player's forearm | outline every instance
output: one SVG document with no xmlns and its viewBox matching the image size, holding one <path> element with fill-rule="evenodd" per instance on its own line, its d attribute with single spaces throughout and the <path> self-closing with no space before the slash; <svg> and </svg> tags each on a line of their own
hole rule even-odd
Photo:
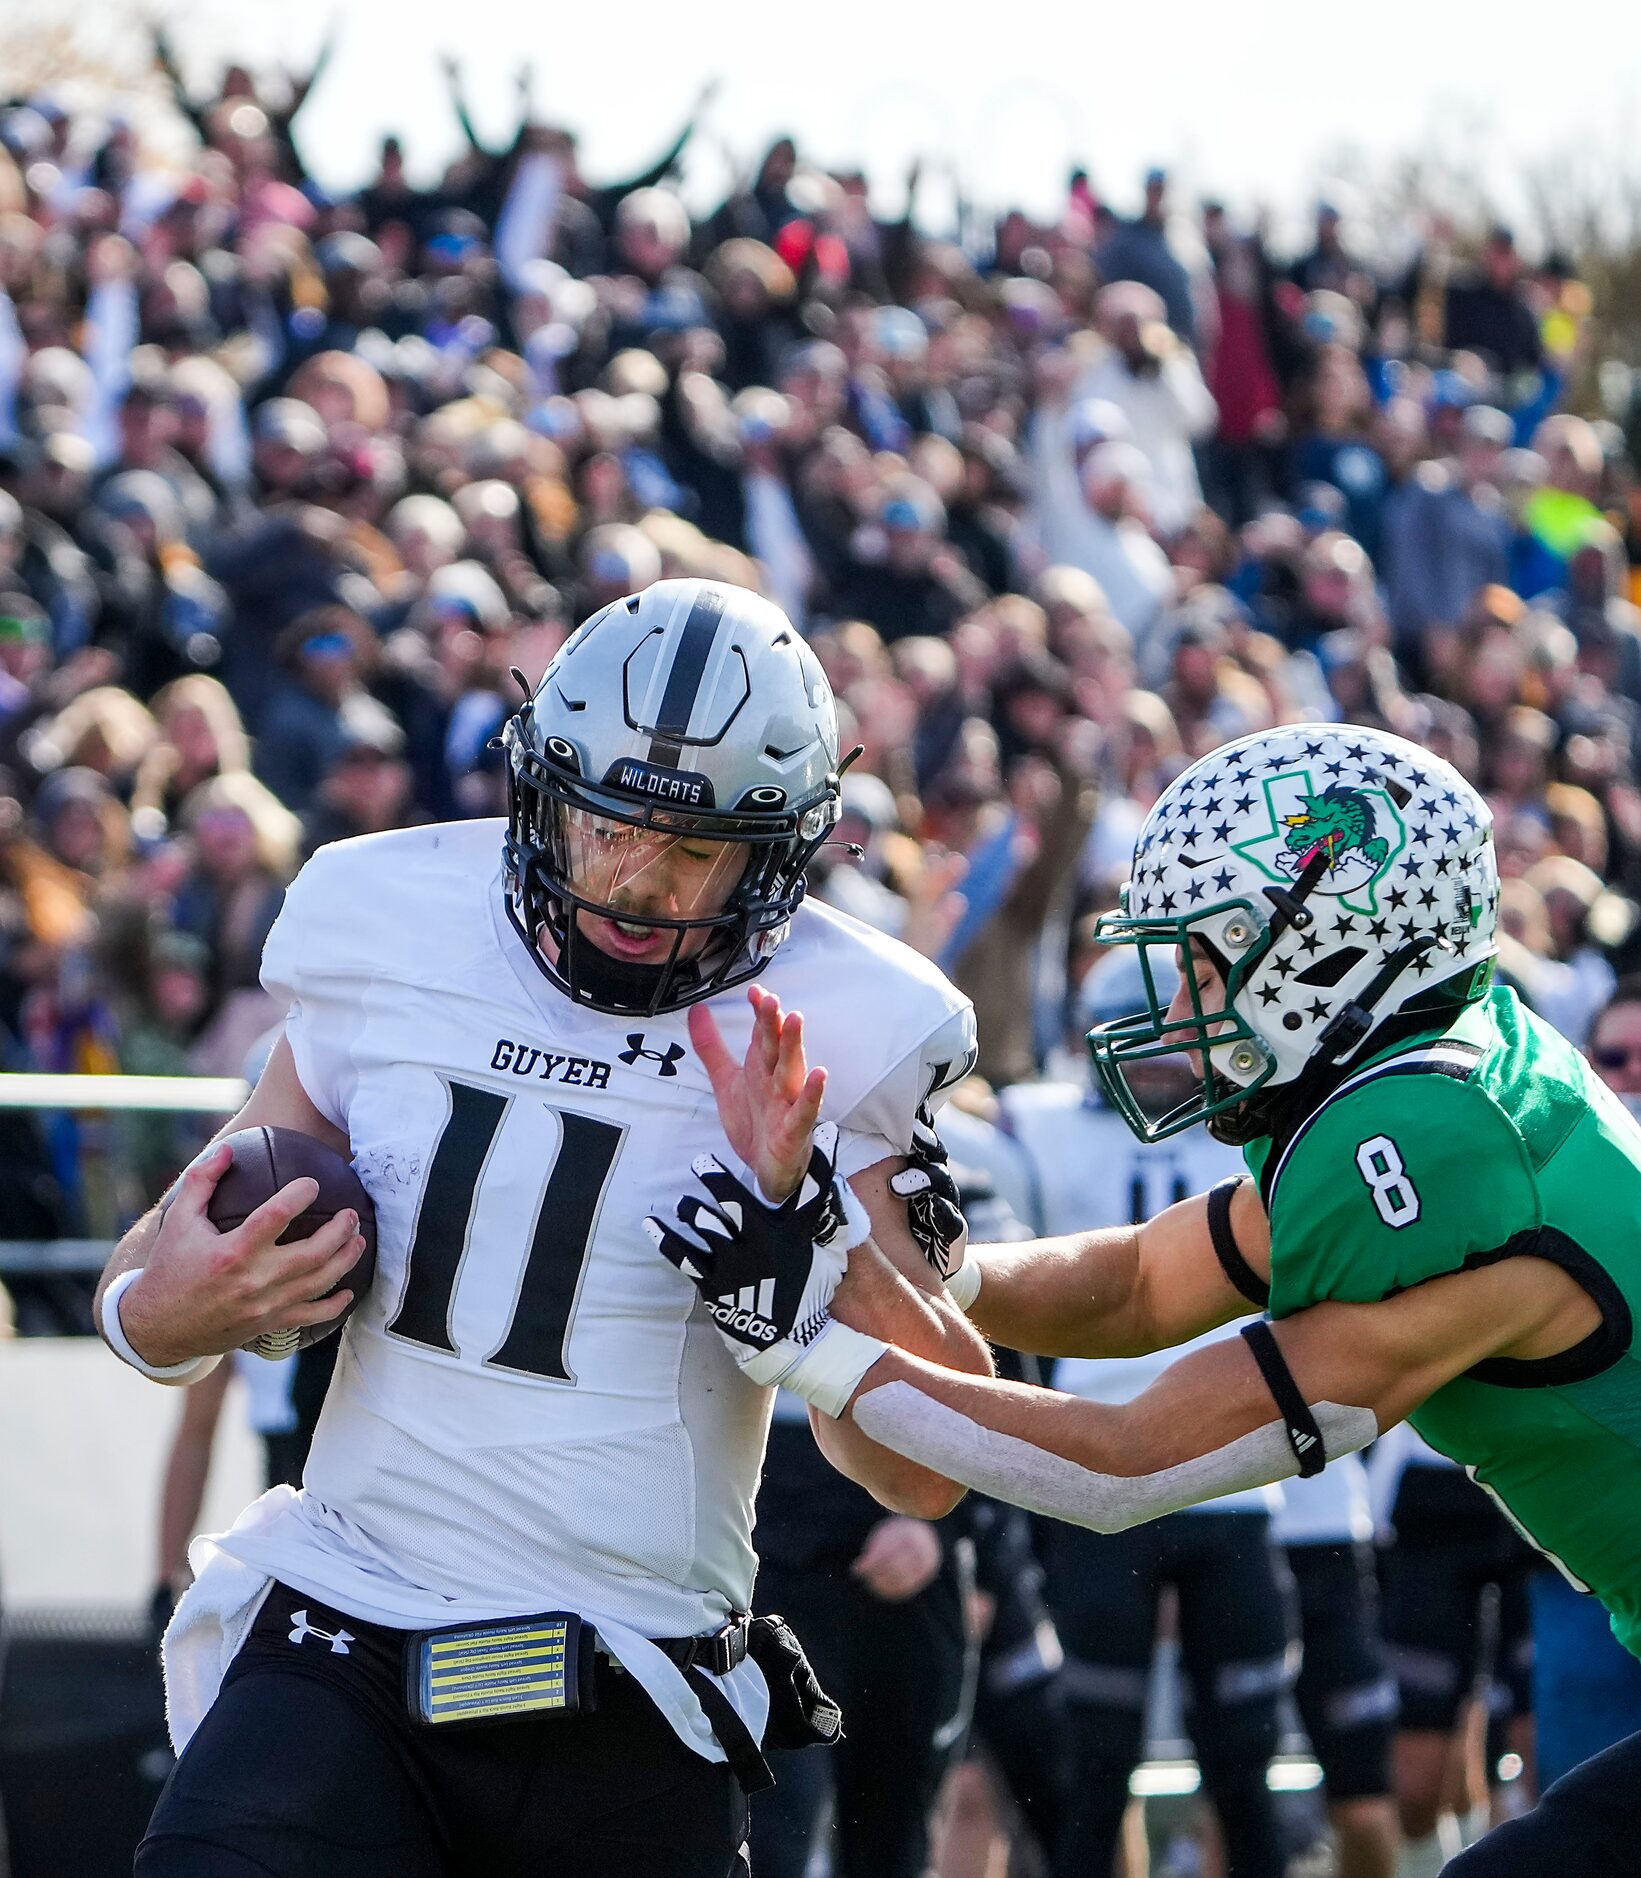
<svg viewBox="0 0 1641 1878">
<path fill-rule="evenodd" d="M 203 1500 L 210 1463 L 210 1447 L 191 1443 L 174 1448 L 162 1486 L 156 1583 L 176 1588 L 187 1582 L 187 1545 L 194 1532 Z M 226 1373 L 219 1365 L 212 1376 Z"/>
<path fill-rule="evenodd" d="M 1133 1404 L 1113 1407 L 990 1380 L 955 1376 L 893 1351 L 871 1367 L 844 1418 L 879 1444 L 991 1496 L 1102 1532 L 1115 1532 L 1233 1492 L 1292 1477 L 1299 1470 L 1292 1430 L 1271 1414 L 1272 1403 L 1247 1356 L 1233 1348 L 1181 1362 L 1173 1389 L 1160 1385 Z M 1329 1401 L 1316 1402 L 1310 1435 L 1326 1458 L 1358 1449 L 1380 1432 L 1370 1409 Z"/>
<path fill-rule="evenodd" d="M 917 1289 L 869 1240 L 850 1254 L 849 1268 L 832 1301 L 832 1314 L 852 1327 L 949 1370 L 982 1375 L 992 1375 L 992 1361 L 984 1337 L 947 1298 Z"/>
<path fill-rule="evenodd" d="M 932 1400 L 946 1405 L 980 1426 L 1101 1472 L 1120 1471 L 1124 1464 L 1126 1406 L 1088 1401 L 1056 1391 L 995 1378 L 959 1375 L 898 1349 L 885 1356 L 869 1371 L 843 1419 L 846 1425 L 856 1425 L 855 1412 L 873 1391 L 894 1382 L 910 1384 Z"/>
<path fill-rule="evenodd" d="M 159 1230 L 163 1206 L 162 1202 L 149 1209 L 116 1243 L 97 1286 L 94 1301 L 94 1320 L 102 1336 L 102 1300 L 108 1286 L 123 1273 L 145 1265 L 148 1252 Z"/>
<path fill-rule="evenodd" d="M 216 1426 L 232 1371 L 229 1364 L 218 1365 L 203 1382 L 185 1392 L 180 1421 L 167 1464 L 161 1494 L 156 1582 L 180 1591 L 188 1579 L 187 1547 L 196 1529 L 206 1487 Z"/>
<path fill-rule="evenodd" d="M 849 1270 L 832 1303 L 833 1314 L 853 1327 L 942 1364 L 941 1373 L 991 1374 L 991 1358 L 985 1343 L 949 1301 L 928 1296 L 910 1283 L 869 1241 L 851 1253 Z M 858 1426 L 811 1412 L 811 1422 L 819 1445 L 833 1466 L 863 1487 L 889 1510 L 930 1520 L 946 1515 L 963 1496 L 961 1484 L 871 1440 Z"/>
<path fill-rule="evenodd" d="M 1134 1228 L 1124 1227 L 1077 1235 L 971 1248 L 969 1256 L 981 1269 L 981 1289 L 968 1315 L 986 1338 L 1006 1347 L 1042 1356 L 1118 1356 L 1140 1354 L 1153 1347 L 1138 1324 L 1134 1303 L 1138 1264 L 1138 1240 Z"/>
<path fill-rule="evenodd" d="M 930 1520 L 940 1519 L 952 1511 L 964 1496 L 964 1485 L 874 1441 L 852 1422 L 834 1420 L 811 1408 L 810 1421 L 818 1447 L 835 1469 L 864 1489 L 889 1512 Z"/>
</svg>

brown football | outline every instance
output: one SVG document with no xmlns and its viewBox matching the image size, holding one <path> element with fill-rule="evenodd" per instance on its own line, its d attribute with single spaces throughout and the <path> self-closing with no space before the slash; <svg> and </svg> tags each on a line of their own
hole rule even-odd
<svg viewBox="0 0 1641 1878">
<path fill-rule="evenodd" d="M 329 1146 L 297 1130 L 260 1126 L 239 1130 L 223 1139 L 233 1150 L 235 1160 L 216 1184 L 207 1211 L 212 1224 L 222 1231 L 230 1231 L 288 1183 L 304 1176 L 316 1181 L 319 1191 L 309 1208 L 292 1220 L 278 1242 L 284 1244 L 308 1237 L 348 1207 L 357 1211 L 365 1247 L 357 1262 L 329 1293 L 345 1288 L 353 1292 L 353 1301 L 342 1315 L 322 1324 L 263 1333 L 244 1347 L 271 1360 L 316 1342 L 337 1331 L 370 1288 L 376 1261 L 376 1222 L 372 1200 L 348 1160 Z"/>
</svg>

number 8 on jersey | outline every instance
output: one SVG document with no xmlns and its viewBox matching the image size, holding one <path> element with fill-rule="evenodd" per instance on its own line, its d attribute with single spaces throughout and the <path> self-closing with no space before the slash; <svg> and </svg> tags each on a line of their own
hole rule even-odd
<svg viewBox="0 0 1641 1878">
<path fill-rule="evenodd" d="M 1388 1135 L 1380 1134 L 1364 1140 L 1356 1149 L 1356 1164 L 1369 1189 L 1381 1218 L 1392 1228 L 1403 1228 L 1420 1217 L 1421 1203 L 1395 1142 Z"/>
</svg>

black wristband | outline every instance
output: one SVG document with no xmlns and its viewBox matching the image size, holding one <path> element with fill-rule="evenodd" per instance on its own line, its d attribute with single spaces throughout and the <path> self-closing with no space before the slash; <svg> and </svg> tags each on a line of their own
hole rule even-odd
<svg viewBox="0 0 1641 1878">
<path fill-rule="evenodd" d="M 1298 1462 L 1299 1476 L 1306 1479 L 1322 1472 L 1328 1459 L 1319 1426 L 1292 1376 L 1269 1324 L 1262 1320 L 1245 1326 L 1242 1331 L 1283 1420 L 1285 1432 Z"/>
<path fill-rule="evenodd" d="M 1207 1221 L 1214 1251 L 1227 1278 L 1240 1294 L 1262 1309 L 1269 1307 L 1270 1286 L 1262 1281 L 1240 1252 L 1235 1240 L 1230 1221 L 1232 1199 L 1244 1176 L 1235 1176 L 1219 1182 L 1207 1194 Z"/>
</svg>

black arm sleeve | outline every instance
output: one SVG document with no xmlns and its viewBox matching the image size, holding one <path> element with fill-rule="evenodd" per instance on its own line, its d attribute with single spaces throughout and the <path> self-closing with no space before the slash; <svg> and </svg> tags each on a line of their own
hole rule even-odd
<svg viewBox="0 0 1641 1878">
<path fill-rule="evenodd" d="M 191 99 L 168 36 L 161 29 L 153 33 L 153 47 L 156 61 L 165 79 L 175 107 L 194 129 L 202 144 L 208 142 L 209 112 Z"/>
<path fill-rule="evenodd" d="M 1248 1300 L 1262 1309 L 1269 1306 L 1269 1285 L 1262 1281 L 1240 1252 L 1235 1240 L 1230 1221 L 1232 1198 L 1243 1176 L 1235 1176 L 1217 1183 L 1209 1192 L 1207 1198 L 1207 1219 L 1214 1251 L 1228 1280 Z"/>
<path fill-rule="evenodd" d="M 587 199 L 605 230 L 612 229 L 616 211 L 624 198 L 640 189 L 654 187 L 664 181 L 677 164 L 696 131 L 696 119 L 692 116 L 683 126 L 673 142 L 652 165 L 642 172 L 623 181 L 589 190 Z"/>
<path fill-rule="evenodd" d="M 1242 1332 L 1275 1401 L 1302 1478 L 1309 1478 L 1323 1471 L 1328 1459 L 1321 1432 L 1291 1373 L 1268 1323 L 1262 1320 L 1244 1327 Z"/>
</svg>

